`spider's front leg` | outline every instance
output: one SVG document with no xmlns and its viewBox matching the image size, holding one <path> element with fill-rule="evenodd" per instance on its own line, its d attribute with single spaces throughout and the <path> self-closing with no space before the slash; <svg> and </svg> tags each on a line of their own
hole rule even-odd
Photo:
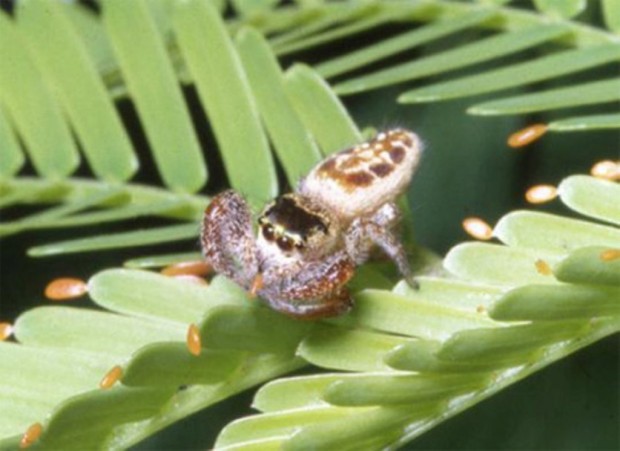
<svg viewBox="0 0 620 451">
<path fill-rule="evenodd" d="M 387 203 L 371 216 L 354 220 L 345 234 L 345 243 L 347 251 L 356 264 L 360 265 L 367 261 L 374 246 L 378 245 L 396 264 L 403 277 L 411 287 L 417 288 L 418 284 L 413 275 L 404 247 L 395 234 L 393 229 L 401 219 L 401 212 L 395 203 Z"/>
<path fill-rule="evenodd" d="M 274 309 L 299 319 L 316 319 L 337 316 L 349 311 L 353 305 L 353 301 L 348 291 L 344 286 L 353 276 L 355 272 L 355 263 L 351 260 L 346 252 L 341 251 L 322 259 L 273 267 L 266 270 L 263 275 L 264 285 L 258 293 Z"/>
<path fill-rule="evenodd" d="M 205 212 L 202 223 L 201 238 L 202 251 L 205 258 L 215 271 L 232 279 L 247 290 L 258 272 L 258 263 L 255 239 L 253 235 L 251 213 L 246 201 L 236 192 L 229 190 L 214 197 Z"/>
</svg>

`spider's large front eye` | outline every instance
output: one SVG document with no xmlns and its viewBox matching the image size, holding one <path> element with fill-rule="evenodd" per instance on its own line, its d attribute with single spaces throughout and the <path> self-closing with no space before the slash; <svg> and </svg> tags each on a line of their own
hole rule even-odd
<svg viewBox="0 0 620 451">
<path fill-rule="evenodd" d="M 289 251 L 293 249 L 294 244 L 293 240 L 286 236 L 279 236 L 277 240 L 277 244 L 280 249 L 284 251 Z"/>
<path fill-rule="evenodd" d="M 268 241 L 274 241 L 275 237 L 275 232 L 273 226 L 270 224 L 265 224 L 261 226 L 263 237 Z"/>
</svg>

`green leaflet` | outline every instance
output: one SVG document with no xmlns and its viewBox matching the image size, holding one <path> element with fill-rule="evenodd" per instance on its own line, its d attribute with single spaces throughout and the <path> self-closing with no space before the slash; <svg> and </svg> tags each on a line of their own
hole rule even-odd
<svg viewBox="0 0 620 451">
<path fill-rule="evenodd" d="M 134 354 L 130 363 L 123 371 L 122 384 L 132 387 L 155 387 L 159 388 L 170 387 L 176 388 L 183 385 L 196 384 L 212 384 L 223 381 L 228 377 L 239 367 L 243 360 L 244 354 L 203 349 L 199 356 L 191 355 L 185 343 L 155 343 L 141 348 L 138 352 Z"/>
<path fill-rule="evenodd" d="M 331 374 L 323 374 L 304 376 L 291 377 L 272 381 L 262 386 L 254 396 L 253 407 L 263 412 L 273 412 L 290 410 L 302 408 L 328 406 L 327 402 L 323 398 L 324 391 L 331 383 L 350 376 L 344 374 L 336 373 Z M 352 375 L 349 377 L 355 377 L 358 375 Z"/>
<path fill-rule="evenodd" d="M 350 21 L 360 16 L 369 11 L 376 10 L 376 6 L 372 4 L 368 5 L 352 3 L 353 2 L 342 2 L 330 5 L 329 12 L 321 8 L 310 9 L 309 12 L 297 26 L 287 27 L 286 31 L 274 37 L 270 41 L 271 45 L 276 48 L 280 46 L 299 41 L 304 38 L 318 32 L 328 28 L 336 24 Z"/>
<path fill-rule="evenodd" d="M 220 306 L 210 311 L 200 325 L 200 333 L 203 346 L 212 349 L 235 350 L 289 355 L 293 356 L 300 341 L 315 324 L 311 322 L 293 320 L 264 307 L 253 308 L 244 306 Z"/>
<path fill-rule="evenodd" d="M 486 93 L 557 77 L 608 63 L 620 59 L 620 47 L 611 43 L 599 46 L 570 50 L 553 54 L 534 60 L 516 64 L 457 79 L 435 84 L 404 92 L 399 98 L 399 102 L 406 103 L 425 102 L 443 100 Z"/>
<path fill-rule="evenodd" d="M 564 203 L 573 209 L 585 215 L 615 224 L 620 226 L 620 206 L 617 200 L 620 195 L 620 186 L 612 182 L 581 175 L 575 175 L 567 178 L 561 182 L 558 188 L 559 195 Z M 599 243 L 613 246 L 619 246 L 618 238 L 618 234 L 614 234 L 615 238 L 612 242 Z M 609 231 L 606 234 L 613 234 L 610 229 L 601 229 Z"/>
<path fill-rule="evenodd" d="M 493 17 L 496 13 L 489 11 L 477 11 L 470 14 L 439 21 L 383 41 L 349 53 L 343 56 L 326 61 L 316 66 L 316 70 L 324 77 L 329 78 L 364 66 L 371 63 L 427 43 L 479 24 Z"/>
<path fill-rule="evenodd" d="M 3 411 L 2 421 L 0 421 L 0 432 L 3 438 L 23 432 L 32 423 L 43 420 L 50 410 L 65 399 L 83 391 L 94 389 L 109 367 L 110 357 L 95 353 L 66 352 L 67 350 L 0 342 L 0 351 L 2 355 L 0 366 L 0 374 L 3 385 L 3 394 L 0 401 Z"/>
<path fill-rule="evenodd" d="M 468 375 L 472 373 L 479 373 L 480 377 L 484 377 L 485 372 L 492 371 L 498 368 L 498 363 L 490 361 L 489 362 L 481 361 L 476 362 L 470 361 L 457 362 L 440 359 L 437 354 L 441 348 L 442 344 L 436 341 L 423 340 L 419 340 L 402 344 L 384 355 L 385 363 L 393 369 L 407 371 L 417 371 L 422 373 L 439 374 L 463 374 Z"/>
<path fill-rule="evenodd" d="M 362 137 L 356 125 L 338 98 L 324 80 L 309 67 L 301 65 L 295 65 L 286 73 L 285 86 L 286 92 L 305 126 L 310 130 L 320 146 L 324 155 L 338 151 L 362 141 Z"/>
<path fill-rule="evenodd" d="M 476 376 L 468 377 L 448 375 L 442 376 L 430 375 L 380 375 L 364 374 L 356 377 L 346 378 L 332 383 L 325 389 L 325 400 L 331 404 L 345 406 L 400 405 L 412 404 L 419 406 L 430 405 L 440 403 L 447 397 L 474 390 L 484 385 L 485 381 Z"/>
<path fill-rule="evenodd" d="M 433 339 L 445 339 L 457 330 L 480 327 L 491 327 L 495 324 L 487 318 L 473 311 L 465 312 L 450 308 L 440 304 L 416 300 L 385 291 L 368 289 L 356 295 L 356 307 L 343 321 L 348 324 L 366 327 L 387 332 Z"/>
<path fill-rule="evenodd" d="M 534 0 L 534 3 L 537 8 L 548 15 L 563 18 L 571 18 L 577 15 L 585 9 L 587 3 L 583 0 Z"/>
<path fill-rule="evenodd" d="M 510 291 L 504 296 L 492 307 L 490 314 L 493 318 L 506 321 L 523 320 L 546 320 L 555 321 L 565 319 L 575 319 L 605 316 L 620 315 L 620 288 L 575 285 L 546 286 L 529 285 Z M 617 276 L 620 272 L 615 270 L 616 280 L 620 280 Z M 596 278 L 586 281 L 592 283 Z"/>
<path fill-rule="evenodd" d="M 588 221 L 572 219 L 543 213 L 524 211 L 516 211 L 508 214 L 499 221 L 494 230 L 494 234 L 505 243 L 515 248 L 534 249 L 542 256 L 547 253 L 565 254 L 570 251 L 587 245 L 614 246 L 620 246 L 620 229 L 592 223 Z M 613 200 L 614 196 L 603 196 L 604 199 Z"/>
<path fill-rule="evenodd" d="M 110 357 L 116 358 L 115 364 L 148 343 L 159 340 L 184 340 L 186 328 L 181 325 L 163 324 L 159 322 L 133 317 L 118 315 L 107 312 L 66 307 L 45 306 L 30 310 L 19 317 L 15 325 L 15 335 L 20 342 L 27 345 L 97 353 L 106 356 L 106 360 L 111 368 Z M 99 378 L 104 377 L 101 371 Z"/>
<path fill-rule="evenodd" d="M 25 162 L 25 157 L 17 141 L 17 137 L 15 135 L 8 122 L 8 117 L 2 108 L 0 108 L 0 146 L 3 150 L 3 157 L 0 161 L 0 180 L 14 176 L 19 170 Z"/>
<path fill-rule="evenodd" d="M 399 426 L 406 420 L 412 421 L 423 418 L 431 412 L 432 408 L 422 405 L 414 409 L 398 407 L 378 407 L 371 410 L 348 415 L 315 424 L 311 424 L 294 433 L 290 439 L 283 444 L 283 449 L 290 450 L 304 448 L 311 446 L 320 449 L 340 449 L 344 450 L 367 449 L 375 449 L 380 448 L 390 443 L 401 433 Z"/>
<path fill-rule="evenodd" d="M 195 192 L 203 186 L 207 178 L 207 168 L 171 63 L 152 17 L 144 1 L 129 2 L 114 0 L 107 0 L 101 4 L 104 12 L 102 17 L 107 33 L 112 43 L 131 96 L 136 105 L 151 146 L 158 169 L 166 186 L 176 192 Z"/>
<path fill-rule="evenodd" d="M 600 103 L 612 102 L 620 99 L 620 80 L 616 78 L 608 79 L 540 92 L 487 102 L 469 107 L 468 112 L 472 114 L 487 115 L 521 114 Z"/>
<path fill-rule="evenodd" d="M 75 202 L 68 203 L 60 206 L 50 208 L 42 212 L 23 217 L 16 221 L 8 222 L 3 223 L 0 227 L 0 235 L 6 235 L 19 232 L 31 228 L 45 227 L 55 223 L 57 220 L 80 211 L 103 204 L 125 203 L 128 199 L 128 193 L 120 186 L 112 186 L 108 189 Z"/>
<path fill-rule="evenodd" d="M 299 345 L 297 353 L 307 361 L 321 367 L 346 371 L 388 371 L 392 370 L 383 361 L 384 355 L 396 347 L 410 341 L 410 339 L 387 334 L 382 334 L 361 329 L 354 329 L 327 327 L 316 327 Z"/>
<path fill-rule="evenodd" d="M 37 257 L 88 251 L 112 249 L 145 245 L 175 241 L 186 239 L 194 239 L 198 234 L 198 225 L 190 223 L 181 225 L 168 226 L 143 230 L 126 232 L 82 238 L 33 247 L 28 251 L 28 255 Z"/>
<path fill-rule="evenodd" d="M 599 115 L 581 116 L 558 120 L 552 122 L 548 124 L 549 130 L 558 131 L 585 131 L 597 129 L 620 128 L 620 114 L 603 114 Z"/>
<path fill-rule="evenodd" d="M 570 322 L 536 323 L 499 328 L 460 331 L 453 335 L 442 347 L 437 353 L 437 357 L 442 360 L 460 362 L 503 362 L 508 361 L 514 366 L 516 356 L 523 357 L 522 361 L 527 362 L 530 354 L 548 344 L 573 338 L 587 332 L 588 325 L 586 321 Z"/>
<path fill-rule="evenodd" d="M 163 404 L 171 395 L 173 389 L 131 388 L 118 387 L 108 390 L 99 390 L 90 392 L 71 398 L 59 406 L 55 411 L 51 419 L 46 425 L 38 446 L 49 449 L 60 449 L 75 450 L 100 446 L 114 427 L 130 422 L 134 422 L 149 418 L 158 412 Z"/>
<path fill-rule="evenodd" d="M 55 2 L 44 6 L 38 2 L 24 2 L 20 7 L 20 19 L 17 23 L 19 31 L 34 59 L 37 67 L 49 83 L 54 85 L 57 97 L 70 118 L 71 123 L 82 143 L 85 154 L 94 173 L 100 178 L 106 181 L 125 181 L 131 177 L 137 169 L 138 163 L 125 130 L 103 85 L 83 45 L 69 23 L 64 11 L 64 4 Z M 49 30 L 53 30 L 50 36 Z"/>
<path fill-rule="evenodd" d="M 197 87 L 199 95 L 209 115 L 232 186 L 249 194 L 254 203 L 264 202 L 277 194 L 277 180 L 266 137 L 262 129 L 246 76 L 243 71 L 239 57 L 236 53 L 220 17 L 210 4 L 197 1 L 178 4 L 174 16 L 174 26 L 181 50 Z"/>
<path fill-rule="evenodd" d="M 64 121 L 60 107 L 54 98 L 50 89 L 45 83 L 33 60 L 30 52 L 24 50 L 25 43 L 18 29 L 5 14 L 0 14 L 0 52 L 13 64 L 6 64 L 0 74 L 0 99 L 3 103 L 4 117 L 8 113 L 19 133 L 26 144 L 28 155 L 38 173 L 46 177 L 57 178 L 66 176 L 73 172 L 79 163 L 77 148 L 71 137 L 68 125 Z M 13 147 L 2 147 L 2 166 L 8 165 L 13 158 L 9 152 Z M 19 95 L 24 92 L 31 92 L 31 96 Z M 46 128 L 36 125 L 46 123 Z M 51 147 L 56 152 L 48 152 Z"/>
<path fill-rule="evenodd" d="M 186 252 L 188 253 L 168 254 L 141 257 L 125 261 L 123 266 L 133 269 L 138 269 L 157 268 L 178 263 L 201 260 L 202 256 L 200 252 Z"/>
<path fill-rule="evenodd" d="M 555 254 L 536 249 L 527 249 L 519 247 L 509 247 L 493 244 L 472 242 L 460 244 L 450 250 L 444 261 L 446 268 L 460 278 L 473 282 L 479 282 L 500 287 L 506 287 L 530 283 L 557 283 L 554 279 L 538 272 L 535 262 L 542 259 L 548 263 L 552 263 L 558 258 Z"/>
<path fill-rule="evenodd" d="M 215 443 L 215 449 L 241 443 L 259 441 L 275 438 L 282 439 L 299 429 L 299 423 L 307 426 L 324 423 L 333 419 L 344 418 L 350 419 L 351 415 L 356 415 L 372 409 L 362 408 L 340 408 L 321 407 L 317 408 L 287 411 L 251 416 L 234 421 L 225 427 Z"/>
<path fill-rule="evenodd" d="M 200 286 L 170 277 L 148 271 L 121 269 L 111 269 L 99 273 L 89 280 L 89 292 L 92 299 L 100 305 L 112 310 L 120 312 L 162 321 L 178 323 L 185 325 L 200 318 L 207 310 L 223 304 L 235 304 L 244 302 L 244 293 L 231 282 L 221 278 L 214 279 L 210 286 Z M 142 290 L 126 290 L 132 286 L 140 286 Z"/>
<path fill-rule="evenodd" d="M 605 247 L 595 246 L 591 247 L 580 248 L 574 251 L 557 265 L 554 271 L 556 277 L 561 281 L 571 283 L 575 283 L 604 285 L 614 287 L 620 286 L 620 259 L 605 259 L 605 253 L 611 250 Z"/>
<path fill-rule="evenodd" d="M 269 12 L 270 9 L 274 8 L 277 3 L 277 0 L 232 0 L 233 7 L 241 14 L 250 16 L 263 14 Z"/>
<path fill-rule="evenodd" d="M 346 95 L 361 92 L 423 77 L 474 64 L 538 45 L 543 42 L 557 38 L 568 31 L 566 26 L 558 24 L 501 34 L 451 50 L 419 60 L 401 64 L 397 66 L 337 84 L 334 88 L 339 95 Z"/>
<path fill-rule="evenodd" d="M 617 34 L 620 30 L 620 5 L 613 0 L 602 0 L 602 6 L 604 18 L 606 25 L 610 29 Z"/>
<path fill-rule="evenodd" d="M 313 139 L 299 118 L 285 92 L 284 78 L 277 61 L 266 41 L 258 31 L 243 28 L 237 36 L 237 47 L 255 97 L 260 112 L 274 146 L 277 155 L 284 168 L 290 186 L 295 186 L 298 182 L 320 159 L 320 153 Z"/>
<path fill-rule="evenodd" d="M 401 15 L 401 11 L 394 12 L 388 8 L 384 8 L 380 2 L 363 5 L 359 12 L 359 19 L 356 11 L 350 23 L 346 23 L 342 26 L 335 29 L 330 29 L 320 34 L 297 40 L 291 43 L 276 46 L 276 53 L 280 56 L 289 54 L 294 52 L 311 48 L 330 42 L 339 38 L 357 34 L 364 31 L 371 30 L 392 21 L 397 17 Z M 409 12 L 415 11 L 420 5 L 413 4 Z"/>
</svg>

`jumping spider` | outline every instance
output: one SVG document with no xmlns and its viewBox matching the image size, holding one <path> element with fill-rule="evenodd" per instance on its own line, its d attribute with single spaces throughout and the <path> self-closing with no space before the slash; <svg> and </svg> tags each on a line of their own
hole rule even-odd
<svg viewBox="0 0 620 451">
<path fill-rule="evenodd" d="M 201 242 L 204 256 L 216 271 L 227 276 L 253 294 L 257 294 L 276 310 L 300 319 L 314 319 L 339 315 L 351 309 L 353 302 L 345 285 L 352 277 L 357 266 L 367 261 L 373 248 L 377 245 L 394 261 L 405 278 L 414 285 L 412 273 L 402 245 L 394 233 L 394 228 L 400 218 L 400 212 L 394 201 L 407 188 L 420 157 L 423 148 L 417 135 L 404 129 L 394 129 L 377 135 L 374 139 L 332 155 L 317 165 L 299 184 L 295 192 L 281 195 L 265 207 L 258 220 L 258 237 L 254 236 L 251 214 L 248 205 L 238 193 L 230 190 L 217 195 L 206 209 L 202 225 Z"/>
</svg>

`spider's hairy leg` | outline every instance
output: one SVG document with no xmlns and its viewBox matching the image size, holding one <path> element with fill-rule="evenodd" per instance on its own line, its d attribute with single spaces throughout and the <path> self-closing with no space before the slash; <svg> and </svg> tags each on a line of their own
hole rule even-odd
<svg viewBox="0 0 620 451">
<path fill-rule="evenodd" d="M 271 307 L 286 314 L 302 319 L 314 319 L 339 315 L 349 310 L 353 306 L 353 301 L 344 286 L 353 276 L 355 272 L 355 263 L 351 260 L 346 252 L 342 251 L 331 255 L 327 258 L 306 262 L 302 265 L 296 264 L 283 265 L 270 268 L 264 273 L 265 286 L 259 291 L 259 295 L 267 301 Z"/>
<path fill-rule="evenodd" d="M 345 244 L 347 251 L 356 264 L 360 265 L 367 261 L 374 245 L 378 245 L 396 264 L 401 274 L 411 287 L 417 288 L 418 284 L 414 277 L 404 248 L 401 242 L 394 233 L 394 228 L 400 220 L 402 214 L 395 203 L 386 203 L 370 217 L 359 218 L 353 221 L 346 234 Z"/>
<path fill-rule="evenodd" d="M 227 276 L 245 288 L 249 288 L 258 271 L 258 263 L 255 238 L 253 234 L 251 213 L 247 203 L 239 194 L 232 190 L 228 190 L 214 197 L 205 212 L 202 223 L 201 236 L 201 242 L 203 254 L 207 262 L 212 265 L 216 272 Z"/>
</svg>

